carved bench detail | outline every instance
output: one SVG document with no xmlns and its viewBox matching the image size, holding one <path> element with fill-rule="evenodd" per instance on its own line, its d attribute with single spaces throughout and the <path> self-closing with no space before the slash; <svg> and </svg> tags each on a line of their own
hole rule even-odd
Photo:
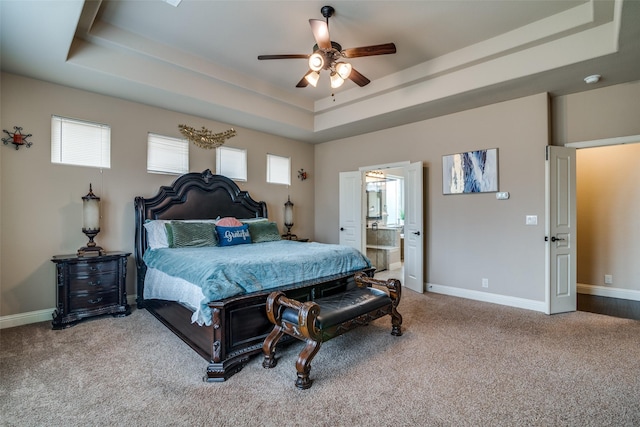
<svg viewBox="0 0 640 427">
<path fill-rule="evenodd" d="M 275 357 L 276 345 L 282 336 L 286 334 L 305 342 L 305 346 L 300 353 L 296 363 L 297 377 L 295 384 L 299 389 L 308 389 L 313 384 L 309 376 L 312 360 L 318 352 L 322 343 L 383 316 L 390 315 L 392 324 L 391 335 L 401 336 L 402 317 L 397 310 L 401 295 L 401 283 L 398 279 L 379 280 L 368 277 L 363 273 L 356 273 L 355 278 L 356 287 L 330 296 L 303 303 L 286 297 L 283 292 L 272 292 L 267 299 L 266 309 L 268 319 L 274 324 L 274 328 L 265 340 L 262 348 L 264 356 L 263 368 L 274 368 L 278 362 Z M 384 288 L 379 289 L 373 285 Z"/>
</svg>

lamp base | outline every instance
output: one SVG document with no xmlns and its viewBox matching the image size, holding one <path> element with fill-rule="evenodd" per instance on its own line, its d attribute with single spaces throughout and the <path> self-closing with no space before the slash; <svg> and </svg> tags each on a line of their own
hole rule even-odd
<svg viewBox="0 0 640 427">
<path fill-rule="evenodd" d="M 286 240 L 297 240 L 297 236 L 295 234 L 287 233 L 285 235 L 284 233 L 281 237 Z"/>
<path fill-rule="evenodd" d="M 78 257 L 92 257 L 105 255 L 105 253 L 106 253 L 102 247 L 98 246 L 86 246 L 79 249 L 78 249 L 77 253 Z"/>
</svg>

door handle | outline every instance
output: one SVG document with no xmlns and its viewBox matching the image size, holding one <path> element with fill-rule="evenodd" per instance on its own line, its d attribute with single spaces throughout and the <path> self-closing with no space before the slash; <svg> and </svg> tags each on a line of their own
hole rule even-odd
<svg viewBox="0 0 640 427">
<path fill-rule="evenodd" d="M 563 238 L 558 238 L 554 236 L 552 236 L 551 239 L 552 242 L 561 241 L 567 240 Z M 546 235 L 545 237 L 545 241 L 549 241 L 549 239 Z"/>
<path fill-rule="evenodd" d="M 344 228 L 342 227 L 341 226 L 340 231 L 344 231 Z"/>
<path fill-rule="evenodd" d="M 421 232 L 420 234 L 420 231 L 413 232 L 414 235 L 420 236 Z"/>
</svg>

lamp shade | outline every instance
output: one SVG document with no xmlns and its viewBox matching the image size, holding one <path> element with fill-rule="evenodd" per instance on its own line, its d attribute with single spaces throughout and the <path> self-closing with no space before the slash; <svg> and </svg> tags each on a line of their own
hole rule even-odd
<svg viewBox="0 0 640 427">
<path fill-rule="evenodd" d="M 86 196 L 82 197 L 83 203 L 83 230 L 100 230 L 100 208 L 99 206 L 100 198 L 96 196 L 92 191 L 91 183 L 89 192 Z"/>
<path fill-rule="evenodd" d="M 288 201 L 285 203 L 284 218 L 284 223 L 287 228 L 291 228 L 293 225 L 293 208 L 294 204 L 290 201 L 290 197 L 288 197 Z"/>
<path fill-rule="evenodd" d="M 309 56 L 309 68 L 314 71 L 320 71 L 324 66 L 324 59 L 322 55 L 317 52 L 314 53 Z"/>
<path fill-rule="evenodd" d="M 336 73 L 344 80 L 346 80 L 350 76 L 352 69 L 352 68 L 351 64 L 343 62 L 340 62 L 336 64 Z"/>
<path fill-rule="evenodd" d="M 305 77 L 305 78 L 309 84 L 310 83 L 313 87 L 316 87 L 319 79 L 319 72 L 315 71 L 311 71 L 313 72 L 309 72 Z"/>
<path fill-rule="evenodd" d="M 341 86 L 344 82 L 344 79 L 337 73 L 333 73 L 330 75 L 331 87 L 333 88 L 337 88 Z"/>
</svg>

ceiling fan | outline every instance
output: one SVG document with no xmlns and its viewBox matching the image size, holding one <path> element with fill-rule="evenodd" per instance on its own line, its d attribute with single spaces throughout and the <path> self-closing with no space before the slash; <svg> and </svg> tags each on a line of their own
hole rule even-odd
<svg viewBox="0 0 640 427">
<path fill-rule="evenodd" d="M 296 87 L 305 87 L 309 84 L 315 87 L 319 79 L 321 70 L 328 70 L 330 74 L 331 87 L 336 88 L 341 86 L 347 78 L 361 87 L 369 84 L 370 80 L 352 67 L 349 63 L 342 60 L 344 58 L 353 58 L 378 55 L 396 54 L 396 47 L 394 43 L 390 43 L 353 48 L 343 49 L 340 44 L 330 40 L 328 25 L 329 19 L 336 10 L 330 6 L 322 6 L 321 12 L 326 21 L 315 19 L 309 19 L 311 29 L 317 44 L 313 48 L 313 54 L 291 54 L 259 55 L 257 60 L 286 59 L 308 59 L 309 70 L 297 84 Z"/>
</svg>

